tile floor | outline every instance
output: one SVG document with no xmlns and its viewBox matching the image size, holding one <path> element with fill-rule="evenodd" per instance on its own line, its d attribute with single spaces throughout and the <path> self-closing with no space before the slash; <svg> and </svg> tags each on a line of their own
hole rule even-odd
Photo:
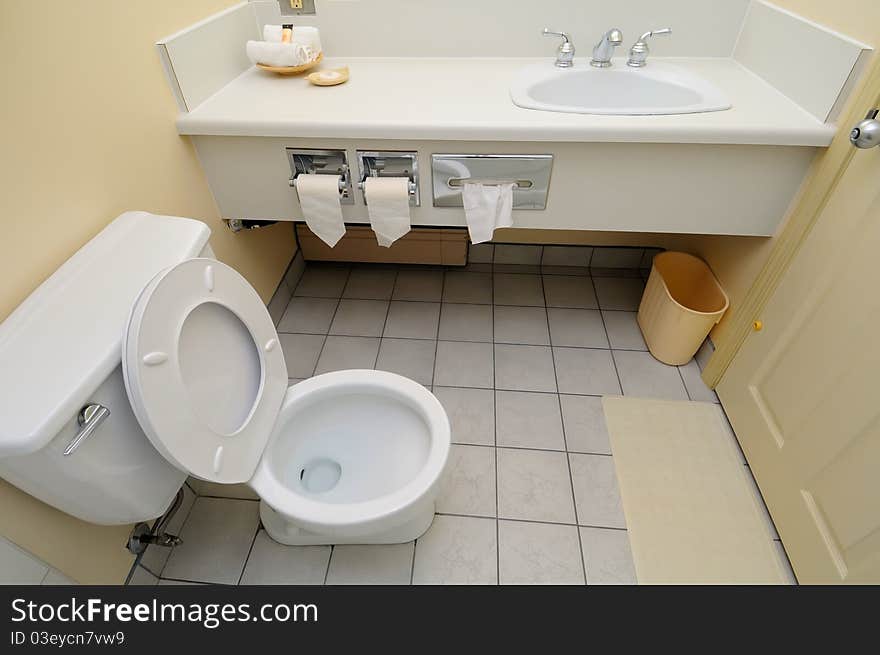
<svg viewBox="0 0 880 655">
<path fill-rule="evenodd" d="M 505 265 L 501 273 L 489 265 L 473 265 L 466 270 L 419 267 L 308 265 L 277 323 L 292 382 L 328 371 L 349 368 L 373 368 L 401 373 L 433 389 L 451 418 L 453 443 L 449 467 L 436 504 L 437 516 L 429 531 L 413 543 L 390 546 L 284 547 L 273 542 L 260 527 L 257 500 L 202 495 L 187 504 L 181 535 L 185 542 L 166 558 L 145 557 L 144 565 L 164 583 L 269 584 L 531 584 L 535 583 L 584 584 L 634 583 L 635 576 L 611 452 L 601 406 L 601 394 L 713 401 L 718 397 L 702 383 L 698 361 L 706 361 L 706 352 L 684 367 L 664 366 L 650 356 L 635 321 L 644 275 L 576 267 L 553 267 L 553 274 L 540 274 L 540 268 Z"/>
</svg>

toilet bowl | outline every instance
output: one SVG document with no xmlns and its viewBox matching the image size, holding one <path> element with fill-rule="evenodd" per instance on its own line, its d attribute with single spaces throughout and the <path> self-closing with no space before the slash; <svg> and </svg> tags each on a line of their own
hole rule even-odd
<svg viewBox="0 0 880 655">
<path fill-rule="evenodd" d="M 261 517 L 269 535 L 284 544 L 390 543 L 411 541 L 431 525 L 438 484 L 450 450 L 450 425 L 440 402 L 422 385 L 393 373 L 368 370 L 350 370 L 323 374 L 288 387 L 286 363 L 273 322 L 255 290 L 233 269 L 211 258 L 188 259 L 159 273 L 141 292 L 131 310 L 122 342 L 122 367 L 126 390 L 136 419 L 156 450 L 178 469 L 202 479 L 221 484 L 248 483 L 261 498 Z"/>
</svg>

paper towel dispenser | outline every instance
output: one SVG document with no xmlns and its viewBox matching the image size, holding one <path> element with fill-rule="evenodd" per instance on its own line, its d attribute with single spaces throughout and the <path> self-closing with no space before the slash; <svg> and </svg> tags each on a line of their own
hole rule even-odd
<svg viewBox="0 0 880 655">
<path fill-rule="evenodd" d="M 358 187 L 363 194 L 365 180 L 369 177 L 405 177 L 409 179 L 409 206 L 420 206 L 418 159 L 418 152 L 380 151 L 357 151 L 359 174 Z M 363 199 L 366 205 L 366 198 Z"/>
<path fill-rule="evenodd" d="M 432 161 L 433 206 L 438 207 L 463 207 L 461 189 L 466 182 L 479 182 L 485 184 L 514 183 L 513 198 L 513 208 L 519 210 L 544 210 L 546 207 L 554 155 L 478 154 L 433 154 Z"/>
<path fill-rule="evenodd" d="M 296 188 L 296 178 L 301 174 L 339 175 L 340 203 L 346 205 L 354 205 L 354 198 L 351 174 L 345 150 L 302 149 L 286 148 L 286 152 L 291 172 L 289 183 L 291 187 Z"/>
</svg>

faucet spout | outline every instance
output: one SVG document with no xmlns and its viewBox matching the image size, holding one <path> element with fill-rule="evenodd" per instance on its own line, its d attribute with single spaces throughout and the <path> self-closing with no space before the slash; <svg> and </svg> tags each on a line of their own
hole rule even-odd
<svg viewBox="0 0 880 655">
<path fill-rule="evenodd" d="M 614 28 L 605 33 L 593 49 L 593 54 L 590 64 L 595 67 L 602 68 L 610 67 L 615 48 L 621 45 L 623 40 L 623 36 L 621 30 Z"/>
</svg>

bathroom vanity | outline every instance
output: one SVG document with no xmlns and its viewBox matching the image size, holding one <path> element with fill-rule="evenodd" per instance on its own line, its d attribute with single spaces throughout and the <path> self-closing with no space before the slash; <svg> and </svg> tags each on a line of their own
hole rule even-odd
<svg viewBox="0 0 880 655">
<path fill-rule="evenodd" d="M 476 57 L 326 57 L 325 67 L 349 66 L 352 78 L 344 85 L 326 88 L 311 86 L 304 79 L 274 76 L 229 53 L 244 49 L 238 38 L 252 38 L 277 11 L 277 3 L 247 2 L 201 24 L 157 44 L 182 111 L 176 124 L 180 133 L 192 139 L 223 218 L 286 221 L 303 220 L 292 179 L 297 173 L 288 154 L 289 149 L 332 151 L 343 157 L 352 184 L 342 205 L 346 222 L 368 223 L 366 207 L 357 183 L 364 175 L 358 154 L 371 151 L 416 153 L 414 170 L 407 172 L 419 195 L 411 214 L 413 226 L 465 226 L 454 175 L 437 174 L 435 155 L 535 155 L 547 158 L 546 181 L 523 179 L 518 191 L 544 197 L 537 202 L 515 202 L 514 227 L 553 229 L 766 236 L 774 234 L 818 150 L 829 145 L 835 131 L 834 122 L 871 49 L 760 2 L 753 3 L 731 57 L 650 57 L 644 70 L 678 70 L 682 76 L 707 83 L 706 105 L 692 113 L 625 115 L 586 113 L 567 113 L 524 108 L 541 104 L 521 101 L 545 66 L 549 77 L 575 75 L 576 83 L 591 84 L 605 74 L 626 81 L 627 58 L 615 58 L 607 69 L 590 69 L 588 57 L 576 57 L 567 72 L 554 67 L 554 58 Z M 223 60 L 194 52 L 193 43 L 205 44 L 205 29 L 227 37 L 211 46 L 227 53 Z M 770 49 L 761 36 L 768 25 L 788 21 Z M 511 176 L 500 163 L 496 175 L 489 165 L 481 175 L 505 179 Z M 827 63 L 818 67 L 802 53 L 808 48 Z M 800 43 L 795 53 L 786 46 Z"/>
</svg>

